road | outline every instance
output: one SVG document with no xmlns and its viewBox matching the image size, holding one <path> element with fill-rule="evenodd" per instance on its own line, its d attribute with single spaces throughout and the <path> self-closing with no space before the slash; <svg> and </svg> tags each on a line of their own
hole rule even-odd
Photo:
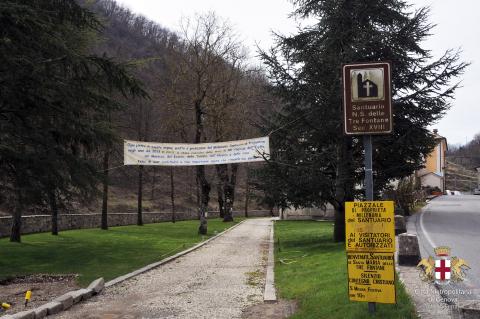
<svg viewBox="0 0 480 319">
<path fill-rule="evenodd" d="M 480 299 L 480 196 L 470 195 L 461 195 L 459 196 L 442 196 L 431 201 L 424 209 L 422 213 L 418 214 L 410 220 L 410 224 L 413 224 L 418 236 L 422 258 L 426 258 L 429 256 L 435 257 L 434 248 L 440 246 L 447 246 L 451 248 L 451 257 L 455 256 L 465 259 L 469 264 L 471 268 L 467 272 L 467 276 L 464 282 L 457 284 L 453 283 L 444 288 L 451 290 L 460 290 L 466 292 L 466 294 L 455 294 L 458 301 L 476 299 Z"/>
</svg>

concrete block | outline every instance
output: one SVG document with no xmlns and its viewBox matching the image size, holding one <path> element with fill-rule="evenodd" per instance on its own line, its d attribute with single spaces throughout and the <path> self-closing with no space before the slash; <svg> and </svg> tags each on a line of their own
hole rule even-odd
<svg viewBox="0 0 480 319">
<path fill-rule="evenodd" d="M 85 300 L 83 301 L 90 299 L 93 295 L 94 294 L 92 289 L 85 288 L 87 289 L 81 289 L 82 293 L 82 300 Z"/>
<path fill-rule="evenodd" d="M 55 299 L 54 301 L 61 303 L 63 307 L 63 310 L 66 310 L 70 308 L 73 304 L 73 297 L 67 293 Z"/>
<path fill-rule="evenodd" d="M 46 304 L 41 307 L 45 307 L 47 310 L 47 315 L 51 315 L 56 314 L 62 311 L 63 311 L 63 306 L 60 302 L 54 301 L 51 302 Z"/>
<path fill-rule="evenodd" d="M 35 315 L 33 311 L 31 310 L 27 310 L 29 311 L 23 311 L 12 315 L 12 318 L 19 319 L 35 319 Z"/>
<path fill-rule="evenodd" d="M 99 278 L 95 280 L 86 288 L 93 290 L 94 295 L 98 294 L 99 293 L 103 290 L 105 286 L 105 282 L 103 278 Z"/>
<path fill-rule="evenodd" d="M 35 314 L 35 319 L 42 319 L 46 317 L 47 315 L 47 309 L 44 305 L 39 307 L 35 309 L 33 309 L 33 310 Z"/>
<path fill-rule="evenodd" d="M 83 300 L 87 300 L 91 298 L 92 297 L 94 293 L 92 289 L 91 289 L 85 288 L 87 289 L 81 289 L 69 292 L 64 295 L 70 295 L 72 298 L 73 304 L 75 304 Z"/>
<path fill-rule="evenodd" d="M 269 245 L 269 249 L 267 263 L 266 276 L 265 280 L 264 297 L 264 302 L 269 303 L 273 303 L 277 302 L 277 298 L 275 286 L 274 265 L 274 226 L 272 221 L 270 234 Z"/>
<path fill-rule="evenodd" d="M 420 251 L 417 236 L 413 234 L 404 233 L 399 235 L 398 236 L 399 249 L 398 256 L 398 261 L 399 265 L 416 266 L 419 262 L 421 260 L 420 255 Z"/>
<path fill-rule="evenodd" d="M 395 235 L 398 235 L 402 233 L 406 233 L 407 230 L 406 227 L 405 217 L 401 215 L 395 215 Z"/>
<path fill-rule="evenodd" d="M 462 301 L 458 303 L 457 318 L 466 319 L 476 319 L 480 318 L 480 301 L 478 300 L 470 300 L 468 301 Z"/>
<path fill-rule="evenodd" d="M 83 289 L 78 289 L 80 290 L 71 291 L 66 294 L 70 295 L 72 298 L 73 304 L 75 304 L 81 301 L 84 293 L 86 291 Z"/>
</svg>

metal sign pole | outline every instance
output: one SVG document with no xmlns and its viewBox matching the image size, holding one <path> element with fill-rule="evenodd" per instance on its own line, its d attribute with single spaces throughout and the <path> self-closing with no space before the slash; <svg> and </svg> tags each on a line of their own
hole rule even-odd
<svg viewBox="0 0 480 319">
<path fill-rule="evenodd" d="M 364 181 L 365 186 L 366 200 L 369 201 L 373 201 L 373 178 L 372 149 L 372 135 L 364 135 L 363 140 L 365 155 L 364 161 L 365 169 L 365 183 Z M 376 311 L 376 302 L 369 302 L 368 305 L 369 312 L 372 314 Z"/>
<path fill-rule="evenodd" d="M 363 139 L 365 154 L 364 164 L 365 166 L 365 182 L 366 200 L 369 201 L 373 201 L 373 175 L 372 152 L 372 139 L 371 135 L 364 135 Z"/>
</svg>

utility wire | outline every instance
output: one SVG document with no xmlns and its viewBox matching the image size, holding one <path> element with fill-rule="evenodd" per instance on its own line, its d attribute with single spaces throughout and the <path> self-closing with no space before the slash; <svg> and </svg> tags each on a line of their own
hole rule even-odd
<svg viewBox="0 0 480 319">
<path fill-rule="evenodd" d="M 315 111 L 315 109 L 313 109 L 308 112 L 304 114 L 296 119 L 293 120 L 289 122 L 284 125 L 283 125 L 276 129 L 269 132 L 268 135 L 269 136 L 270 136 L 280 130 L 283 129 L 288 126 L 295 123 L 296 122 L 304 118 L 308 115 L 309 115 Z"/>
<path fill-rule="evenodd" d="M 126 165 L 123 164 L 121 165 L 107 169 L 108 170 L 101 169 L 103 170 L 98 170 L 97 172 L 99 173 L 108 171 L 123 167 Z"/>
</svg>

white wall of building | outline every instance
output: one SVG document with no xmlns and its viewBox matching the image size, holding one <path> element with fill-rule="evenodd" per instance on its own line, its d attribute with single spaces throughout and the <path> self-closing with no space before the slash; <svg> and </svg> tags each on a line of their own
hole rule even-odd
<svg viewBox="0 0 480 319">
<path fill-rule="evenodd" d="M 424 186 L 438 187 L 439 189 L 443 191 L 443 178 L 434 174 L 428 174 L 421 177 L 421 185 Z"/>
</svg>

